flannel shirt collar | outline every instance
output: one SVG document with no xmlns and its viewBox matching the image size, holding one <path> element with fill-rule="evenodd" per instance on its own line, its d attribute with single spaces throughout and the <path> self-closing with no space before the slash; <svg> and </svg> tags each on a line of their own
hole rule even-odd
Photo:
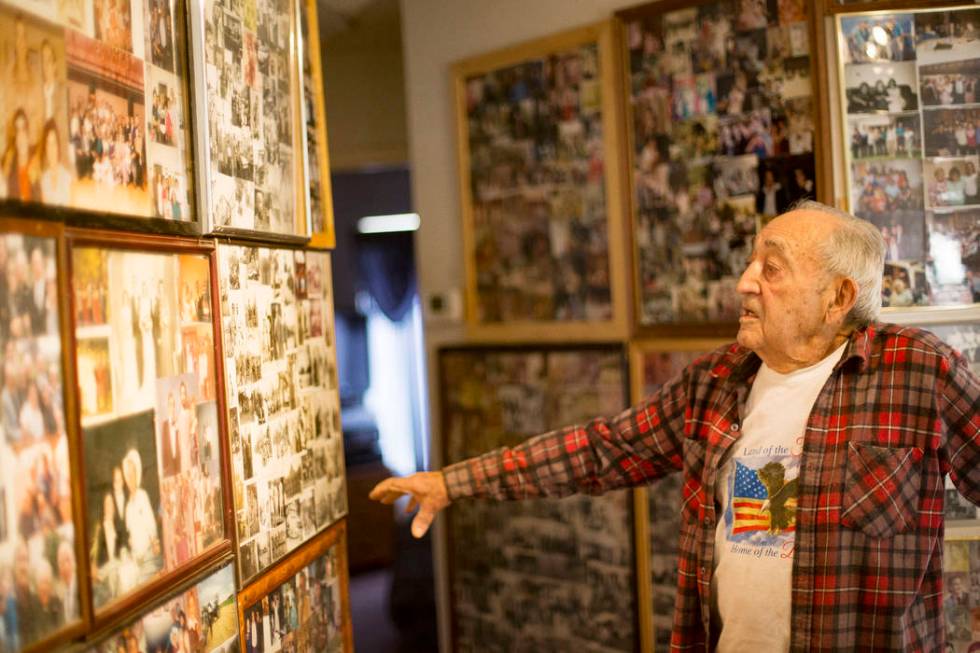
<svg viewBox="0 0 980 653">
<path fill-rule="evenodd" d="M 721 359 L 711 370 L 711 375 L 716 378 L 723 379 L 728 383 L 733 384 L 743 383 L 752 380 L 761 365 L 761 359 L 752 351 L 733 342 Z M 856 328 L 850 335 L 848 343 L 843 355 L 836 365 L 834 372 L 853 359 L 858 359 L 859 370 L 865 370 L 871 358 L 872 343 L 875 333 L 875 325 Z"/>
</svg>

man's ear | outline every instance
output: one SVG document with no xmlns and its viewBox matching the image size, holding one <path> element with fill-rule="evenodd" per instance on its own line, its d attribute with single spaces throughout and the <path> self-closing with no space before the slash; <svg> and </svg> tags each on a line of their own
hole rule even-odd
<svg viewBox="0 0 980 653">
<path fill-rule="evenodd" d="M 844 323 L 848 315 L 856 303 L 859 289 L 857 283 L 852 279 L 848 277 L 841 277 L 835 283 L 836 289 L 827 310 L 827 317 L 829 322 L 834 323 Z"/>
</svg>

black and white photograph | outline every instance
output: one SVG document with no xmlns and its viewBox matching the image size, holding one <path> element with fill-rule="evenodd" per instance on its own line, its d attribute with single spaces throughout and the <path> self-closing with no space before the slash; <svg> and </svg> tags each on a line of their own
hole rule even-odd
<svg viewBox="0 0 980 653">
<path fill-rule="evenodd" d="M 229 428 L 238 434 L 238 445 L 232 450 L 232 470 L 242 578 L 252 578 L 346 513 L 346 492 L 333 331 L 329 258 L 325 253 L 222 245 L 218 249 L 221 308 L 226 330 L 224 345 Z M 309 329 L 315 312 L 318 330 Z"/>
<path fill-rule="evenodd" d="M 291 34 L 291 7 L 286 0 L 261 0 L 248 5 L 232 0 L 209 0 L 204 6 L 205 51 L 203 64 L 205 71 L 206 97 L 199 112 L 207 122 L 208 160 L 201 166 L 207 169 L 208 196 L 212 217 L 211 230 L 226 228 L 304 236 L 294 215 L 295 195 L 295 131 L 293 105 L 293 82 L 288 63 Z"/>
<path fill-rule="evenodd" d="M 914 61 L 906 63 L 870 64 L 849 64 L 845 66 L 844 75 L 846 110 L 848 114 L 881 113 L 892 114 L 919 110 L 918 86 Z"/>
<path fill-rule="evenodd" d="M 500 503 L 470 502 L 456 506 L 449 522 L 451 614 L 455 635 L 454 650 L 511 650 L 517 641 L 529 650 L 568 650 L 635 651 L 639 645 L 634 619 L 633 535 L 629 492 L 618 491 L 601 496 Z M 622 353 L 617 347 L 596 349 L 517 350 L 482 348 L 445 350 L 439 354 L 447 463 L 490 448 L 518 443 L 530 435 L 597 414 L 616 414 L 627 401 Z M 514 606 L 521 606 L 515 618 Z"/>
</svg>

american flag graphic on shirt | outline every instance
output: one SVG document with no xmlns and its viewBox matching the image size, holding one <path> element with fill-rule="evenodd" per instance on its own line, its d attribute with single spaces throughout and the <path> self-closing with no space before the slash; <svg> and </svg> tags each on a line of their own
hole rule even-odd
<svg viewBox="0 0 980 653">
<path fill-rule="evenodd" d="M 779 520 L 774 528 L 772 520 L 773 510 L 794 513 L 797 499 L 796 479 L 785 479 L 798 465 L 798 457 L 790 456 L 777 459 L 766 457 L 754 457 L 735 459 L 734 479 L 727 513 L 729 530 L 727 539 L 765 545 L 772 545 L 795 532 L 795 515 L 791 523 L 786 523 L 786 518 Z M 768 465 L 781 468 L 783 478 L 779 484 L 772 487 L 772 497 L 759 472 Z"/>
</svg>

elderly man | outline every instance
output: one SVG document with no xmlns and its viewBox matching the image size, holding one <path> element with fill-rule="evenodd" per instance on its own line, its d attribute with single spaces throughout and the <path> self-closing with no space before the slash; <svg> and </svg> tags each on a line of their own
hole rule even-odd
<svg viewBox="0 0 980 653">
<path fill-rule="evenodd" d="M 618 416 L 551 432 L 444 469 L 381 482 L 371 496 L 388 504 L 407 492 L 419 509 L 412 532 L 421 537 L 439 510 L 464 497 L 515 499 L 599 492 L 646 483 L 676 470 L 684 473 L 678 583 L 672 642 L 673 650 L 764 651 L 943 650 L 942 559 L 944 477 L 947 473 L 966 498 L 980 504 L 980 383 L 961 356 L 926 331 L 878 323 L 884 243 L 874 225 L 817 203 L 807 201 L 763 228 L 737 288 L 743 302 L 737 341 L 698 360 L 644 401 Z"/>
</svg>

